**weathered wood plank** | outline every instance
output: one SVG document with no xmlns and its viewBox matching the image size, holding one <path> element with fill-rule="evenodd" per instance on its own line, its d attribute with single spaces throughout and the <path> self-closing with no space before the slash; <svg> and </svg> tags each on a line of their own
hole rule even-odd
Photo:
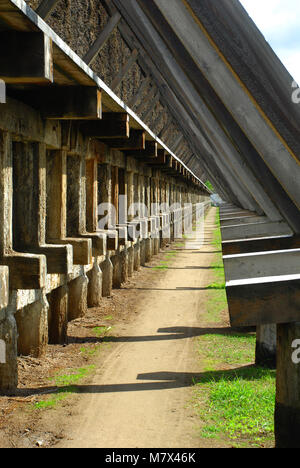
<svg viewBox="0 0 300 468">
<path fill-rule="evenodd" d="M 54 86 L 50 88 L 42 88 L 29 91 L 25 91 L 14 92 L 14 97 L 39 111 L 43 118 L 55 120 L 94 120 L 101 119 L 102 113 L 101 91 L 95 87 L 69 86 Z"/>
<path fill-rule="evenodd" d="M 134 49 L 131 53 L 130 57 L 121 69 L 113 81 L 111 85 L 111 89 L 114 91 L 116 90 L 123 80 L 134 64 L 135 64 L 138 57 L 139 53 L 137 49 Z"/>
<path fill-rule="evenodd" d="M 142 160 L 149 158 L 151 158 L 156 161 L 158 154 L 158 146 L 157 142 L 153 141 L 146 141 L 145 144 L 145 148 L 144 150 L 130 151 L 126 151 L 125 153 L 130 156 L 138 158 Z"/>
<path fill-rule="evenodd" d="M 280 279 L 275 277 L 268 282 L 261 280 L 257 280 L 252 282 L 245 280 L 244 284 L 240 281 L 234 281 L 226 285 L 226 290 L 229 308 L 230 320 L 232 326 L 253 326 L 265 324 L 280 323 L 290 323 L 299 321 L 300 299 L 300 274 L 294 280 L 287 276 Z"/>
<path fill-rule="evenodd" d="M 87 63 L 90 67 L 95 60 L 109 38 L 112 33 L 118 25 L 121 19 L 120 13 L 117 10 L 110 19 L 104 28 L 101 32 L 96 40 L 88 51 L 83 58 L 83 61 Z"/>
<path fill-rule="evenodd" d="M 103 140 L 108 139 L 118 139 L 120 138 L 124 139 L 130 137 L 130 133 L 129 116 L 126 114 L 119 114 L 103 114 L 103 119 L 98 122 L 92 122 L 86 123 L 81 126 L 82 131 L 86 136 Z"/>
<path fill-rule="evenodd" d="M 30 83 L 49 83 L 53 82 L 53 63 L 52 42 L 49 37 L 42 33 L 22 33 L 15 31 L 8 31 L 4 32 L 0 32 L 0 78 L 7 83 L 27 84 Z"/>
<path fill-rule="evenodd" d="M 42 0 L 42 1 L 36 10 L 36 13 L 42 18 L 46 21 L 51 14 L 59 0 Z"/>
</svg>

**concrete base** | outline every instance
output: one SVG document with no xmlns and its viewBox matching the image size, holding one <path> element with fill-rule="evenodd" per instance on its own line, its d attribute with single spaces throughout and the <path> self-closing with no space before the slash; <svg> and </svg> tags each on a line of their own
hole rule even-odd
<svg viewBox="0 0 300 468">
<path fill-rule="evenodd" d="M 84 316 L 86 314 L 88 306 L 87 305 L 88 280 L 87 276 L 82 275 L 69 283 L 69 292 L 68 315 L 68 320 L 71 321 Z"/>
<path fill-rule="evenodd" d="M 93 269 L 88 272 L 87 275 L 89 280 L 88 287 L 87 302 L 89 308 L 95 307 L 99 307 L 101 305 L 102 293 L 102 285 L 103 277 L 102 272 L 98 264 L 97 260 L 95 260 Z"/>
<path fill-rule="evenodd" d="M 111 258 L 111 260 L 113 267 L 113 288 L 118 289 L 121 287 L 122 281 L 122 274 L 120 254 L 117 254 Z"/>
<path fill-rule="evenodd" d="M 1 348 L 2 352 L 2 355 L 5 350 L 4 357 L 3 354 L 0 364 L 0 392 L 8 394 L 15 391 L 18 384 L 18 377 L 17 354 L 17 327 L 15 319 L 13 315 L 6 313 L 5 318 L 0 321 L 0 340 L 2 340 L 2 344 Z"/>
<path fill-rule="evenodd" d="M 151 261 L 152 255 L 152 240 L 153 239 L 149 238 L 144 241 L 145 243 L 145 263 L 149 263 Z"/>
<path fill-rule="evenodd" d="M 146 262 L 146 242 L 144 239 L 140 241 L 140 262 L 141 266 L 145 266 Z"/>
<path fill-rule="evenodd" d="M 141 256 L 140 241 L 138 240 L 134 247 L 134 269 L 135 271 L 139 271 L 141 266 Z"/>
<path fill-rule="evenodd" d="M 127 251 L 128 255 L 128 276 L 130 279 L 133 275 L 134 269 L 134 247 L 130 247 Z"/>
<path fill-rule="evenodd" d="M 49 338 L 49 344 L 65 344 L 67 341 L 68 313 L 68 286 L 63 286 L 53 291 L 48 295 L 49 309 L 48 316 Z"/>
<path fill-rule="evenodd" d="M 158 255 L 160 251 L 160 239 L 159 237 L 155 237 L 154 239 L 153 237 L 153 255 Z"/>
<path fill-rule="evenodd" d="M 41 292 L 40 300 L 23 308 L 16 313 L 16 319 L 18 334 L 18 354 L 25 356 L 42 357 L 46 352 L 48 341 L 48 314 L 49 304 L 45 295 Z"/>
<path fill-rule="evenodd" d="M 100 266 L 102 273 L 102 293 L 103 297 L 110 297 L 112 293 L 113 283 L 113 265 L 109 257 L 107 255 L 106 259 Z"/>
<path fill-rule="evenodd" d="M 276 335 L 277 337 L 276 328 L 276 324 L 272 325 L 265 325 L 257 326 L 257 330 L 256 351 L 256 365 L 272 369 L 276 369 Z"/>
<path fill-rule="evenodd" d="M 121 271 L 121 283 L 125 283 L 128 281 L 129 275 L 129 256 L 128 251 L 129 250 L 125 249 L 120 253 Z"/>
</svg>

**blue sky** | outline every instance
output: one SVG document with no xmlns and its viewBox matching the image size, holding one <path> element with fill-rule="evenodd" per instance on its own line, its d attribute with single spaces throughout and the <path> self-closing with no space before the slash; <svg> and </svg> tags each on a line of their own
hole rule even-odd
<svg viewBox="0 0 300 468">
<path fill-rule="evenodd" d="M 265 37 L 296 81 L 300 86 L 300 0 L 240 0 Z"/>
</svg>

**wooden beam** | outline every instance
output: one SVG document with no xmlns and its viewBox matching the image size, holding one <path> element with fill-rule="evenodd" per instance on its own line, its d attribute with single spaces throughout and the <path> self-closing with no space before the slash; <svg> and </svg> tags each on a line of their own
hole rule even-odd
<svg viewBox="0 0 300 468">
<path fill-rule="evenodd" d="M 131 99 L 128 104 L 129 106 L 129 107 L 133 108 L 135 106 L 142 96 L 147 87 L 150 83 L 150 76 L 147 76 L 142 82 L 137 92 Z"/>
<path fill-rule="evenodd" d="M 142 100 L 140 104 L 137 108 L 136 110 L 136 114 L 141 114 L 144 108 L 147 104 L 149 102 L 153 99 L 154 96 L 156 91 L 156 87 L 154 86 L 152 86 L 151 90 L 150 90 L 145 98 L 145 99 Z"/>
<path fill-rule="evenodd" d="M 50 38 L 44 34 L 39 32 L 30 33 L 26 33 L 15 31 L 0 32 L 0 78 L 7 83 L 20 84 L 26 84 L 49 83 L 53 82 L 53 63 L 52 42 Z"/>
<path fill-rule="evenodd" d="M 151 157 L 147 163 L 148 165 L 154 168 L 160 168 L 161 166 L 166 164 L 166 151 L 162 149 L 158 149 L 157 156 L 158 157 L 153 160 Z"/>
<path fill-rule="evenodd" d="M 286 236 L 282 237 L 273 237 L 265 239 L 246 240 L 232 241 L 222 241 L 222 247 L 223 255 L 231 255 L 247 253 L 251 253 L 265 251 L 282 250 L 295 249 L 300 248 L 300 236 L 291 236 L 287 237 Z"/>
<path fill-rule="evenodd" d="M 160 93 L 158 91 L 156 95 L 150 105 L 144 112 L 141 117 L 141 120 L 144 121 L 146 120 L 148 116 L 152 113 L 155 107 L 159 101 L 160 97 Z"/>
<path fill-rule="evenodd" d="M 121 83 L 129 71 L 136 61 L 138 57 L 139 53 L 137 49 L 134 49 L 131 53 L 131 54 L 127 61 L 121 69 L 113 81 L 111 85 L 111 90 L 115 91 Z"/>
<path fill-rule="evenodd" d="M 0 266 L 0 310 L 6 307 L 7 307 L 9 300 L 9 271 L 8 267 L 4 266 Z"/>
<path fill-rule="evenodd" d="M 135 157 L 142 159 L 151 158 L 156 159 L 158 155 L 158 146 L 157 142 L 153 141 L 146 141 L 145 143 L 145 147 L 143 150 L 131 151 L 126 151 L 126 154 Z"/>
<path fill-rule="evenodd" d="M 36 12 L 40 17 L 46 21 L 54 9 L 59 0 L 42 0 L 41 4 L 40 4 L 36 10 Z"/>
<path fill-rule="evenodd" d="M 14 97 L 20 100 L 39 111 L 43 118 L 51 120 L 94 120 L 101 119 L 102 113 L 101 90 L 96 87 L 72 86 L 65 86 L 59 87 L 56 86 L 48 88 L 43 88 L 27 91 L 18 91 L 14 93 Z"/>
<path fill-rule="evenodd" d="M 87 136 L 92 138 L 96 138 L 104 140 L 107 139 L 125 139 L 130 137 L 130 133 L 129 116 L 128 114 L 111 113 L 107 114 L 103 114 L 103 120 L 96 122 L 83 123 L 81 127 L 82 132 Z"/>
<path fill-rule="evenodd" d="M 87 63 L 90 67 L 97 57 L 99 53 L 109 38 L 112 33 L 118 25 L 121 19 L 120 13 L 117 10 L 110 19 L 93 44 L 89 50 L 83 58 L 83 61 Z"/>
<path fill-rule="evenodd" d="M 144 131 L 140 130 L 131 130 L 129 138 L 121 139 L 104 139 L 105 143 L 112 148 L 117 149 L 121 151 L 145 150 L 146 144 L 146 136 Z"/>
</svg>

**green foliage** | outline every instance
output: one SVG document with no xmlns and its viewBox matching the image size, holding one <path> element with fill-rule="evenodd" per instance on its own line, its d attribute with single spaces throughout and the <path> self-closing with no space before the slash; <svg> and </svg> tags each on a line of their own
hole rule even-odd
<svg viewBox="0 0 300 468">
<path fill-rule="evenodd" d="M 213 192 L 215 192 L 214 188 L 210 181 L 208 179 L 205 184 L 207 188 Z"/>
</svg>

